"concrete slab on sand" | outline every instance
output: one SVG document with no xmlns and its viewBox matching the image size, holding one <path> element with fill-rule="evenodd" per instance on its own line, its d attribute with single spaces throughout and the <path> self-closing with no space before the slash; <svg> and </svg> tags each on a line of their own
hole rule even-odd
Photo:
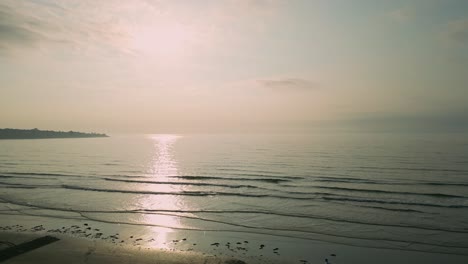
<svg viewBox="0 0 468 264">
<path fill-rule="evenodd" d="M 47 245 L 54 242 L 59 241 L 59 239 L 55 237 L 49 236 L 43 236 L 20 244 L 11 246 L 0 250 L 0 262 L 4 261 L 6 260 L 17 256 L 28 252 L 33 250 Z M 5 244 L 7 245 L 12 242 L 6 242 Z"/>
</svg>

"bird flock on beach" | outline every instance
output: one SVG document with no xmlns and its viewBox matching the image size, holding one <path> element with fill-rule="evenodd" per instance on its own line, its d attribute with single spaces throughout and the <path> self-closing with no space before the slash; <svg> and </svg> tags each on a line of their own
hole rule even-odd
<svg viewBox="0 0 468 264">
<path fill-rule="evenodd" d="M 42 232 L 54 234 L 60 234 L 91 239 L 98 239 L 120 245 L 127 245 L 138 246 L 140 250 L 146 243 L 150 243 L 156 241 L 155 237 L 150 239 L 130 235 L 125 238 L 124 236 L 118 233 L 110 234 L 106 234 L 98 228 L 93 227 L 88 223 L 83 223 L 80 225 L 62 226 L 61 228 L 49 229 L 46 228 L 42 225 L 38 225 L 31 227 L 26 227 L 20 224 L 5 226 L 0 226 L 0 231 L 21 232 Z M 254 248 L 260 252 L 266 251 L 258 256 L 261 257 L 270 253 L 280 257 L 280 248 L 276 247 L 269 247 L 264 244 L 260 244 L 255 247 L 253 244 L 246 240 L 243 241 L 227 242 L 223 245 L 219 242 L 214 242 L 209 245 L 214 252 L 219 252 L 221 256 L 223 252 L 217 251 L 220 247 L 230 252 L 245 255 L 249 250 Z M 184 243 L 190 246 L 185 250 L 189 251 L 193 251 L 197 243 L 188 243 L 188 238 L 183 238 L 181 239 L 175 239 L 162 244 L 170 244 L 175 248 L 170 248 L 167 250 L 176 251 L 176 246 Z M 297 261 L 304 264 L 310 262 L 304 259 L 300 259 Z M 332 264 L 328 258 L 325 258 L 325 264 Z M 235 260 L 239 262 L 231 264 L 240 264 L 245 262 L 239 260 Z M 337 254 L 330 254 L 330 257 L 335 258 Z M 217 254 L 213 254 L 213 256 L 217 256 Z M 235 257 L 235 255 L 231 255 L 231 257 Z M 151 249 L 149 246 L 147 249 Z"/>
</svg>

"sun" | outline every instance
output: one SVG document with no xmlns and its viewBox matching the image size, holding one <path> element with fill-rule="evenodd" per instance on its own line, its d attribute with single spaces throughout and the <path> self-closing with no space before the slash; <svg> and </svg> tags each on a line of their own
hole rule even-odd
<svg viewBox="0 0 468 264">
<path fill-rule="evenodd" d="M 163 23 L 165 24 L 146 26 L 141 28 L 135 29 L 132 35 L 131 47 L 135 51 L 145 56 L 153 56 L 164 59 L 175 59 L 184 55 L 187 51 L 191 37 L 190 31 L 187 28 L 180 24 L 174 23 Z"/>
</svg>

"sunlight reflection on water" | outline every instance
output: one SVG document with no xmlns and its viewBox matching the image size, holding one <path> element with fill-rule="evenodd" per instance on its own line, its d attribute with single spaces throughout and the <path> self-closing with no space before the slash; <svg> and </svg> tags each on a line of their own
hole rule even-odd
<svg viewBox="0 0 468 264">
<path fill-rule="evenodd" d="M 153 181 L 168 182 L 174 179 L 169 176 L 178 176 L 178 171 L 177 162 L 174 157 L 173 152 L 173 148 L 176 142 L 181 137 L 176 135 L 150 135 L 149 137 L 154 145 L 155 153 L 149 169 Z M 175 231 L 169 227 L 177 228 L 184 227 L 177 216 L 167 215 L 161 214 L 146 214 L 142 215 L 142 222 L 157 226 L 148 226 L 148 234 L 154 234 L 155 240 L 150 246 L 161 248 L 167 248 L 169 240 L 168 235 Z M 150 208 L 154 208 L 153 204 L 164 204 L 164 208 L 171 208 L 174 210 L 180 209 L 185 204 L 181 196 L 177 196 L 165 195 L 161 196 L 149 195 L 142 195 L 138 202 L 143 209 Z M 148 184 L 148 188 L 155 192 L 179 192 L 183 191 L 181 186 L 165 184 Z"/>
</svg>

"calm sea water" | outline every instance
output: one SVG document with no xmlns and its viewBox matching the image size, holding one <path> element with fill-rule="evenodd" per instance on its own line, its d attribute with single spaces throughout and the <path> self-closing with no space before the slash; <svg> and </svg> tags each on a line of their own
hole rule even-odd
<svg viewBox="0 0 468 264">
<path fill-rule="evenodd" d="M 108 225 L 124 224 L 137 227 L 167 227 L 173 229 L 217 230 L 274 235 L 278 237 L 317 240 L 360 246 L 462 254 L 468 254 L 468 138 L 461 135 L 415 135 L 351 134 L 315 135 L 148 135 L 87 139 L 0 140 L 0 215 L 28 216 L 35 215 L 58 220 L 92 220 Z"/>
</svg>

